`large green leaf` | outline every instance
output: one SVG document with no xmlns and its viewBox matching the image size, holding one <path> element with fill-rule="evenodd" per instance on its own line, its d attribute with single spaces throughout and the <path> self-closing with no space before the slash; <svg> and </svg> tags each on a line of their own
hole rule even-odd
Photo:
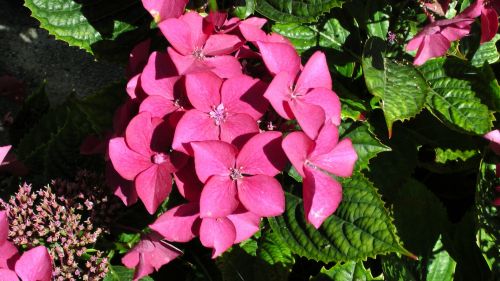
<svg viewBox="0 0 500 281">
<path fill-rule="evenodd" d="M 366 43 L 363 58 L 363 68 L 365 81 L 369 91 L 375 96 L 381 99 L 380 105 L 384 113 L 390 136 L 392 133 L 392 126 L 395 121 L 401 121 L 409 119 L 417 115 L 424 108 L 426 94 L 430 91 L 426 82 L 417 70 L 411 65 L 397 63 L 386 58 L 383 55 L 385 44 L 382 40 L 376 38 L 370 40 Z"/>
<path fill-rule="evenodd" d="M 286 211 L 282 216 L 268 219 L 272 228 L 294 253 L 309 259 L 326 262 L 339 261 L 357 261 L 380 254 L 394 252 L 409 254 L 400 244 L 390 216 L 385 208 L 383 202 L 372 184 L 360 174 L 356 174 L 351 178 L 342 180 L 343 190 L 343 199 L 336 212 L 325 221 L 320 228 L 316 229 L 305 221 L 302 199 L 290 194 L 286 194 Z"/>
<path fill-rule="evenodd" d="M 426 281 L 452 281 L 455 271 L 456 263 L 446 250 L 445 250 L 443 245 L 441 239 L 439 239 L 434 247 L 432 251 L 433 255 L 427 269 Z"/>
<path fill-rule="evenodd" d="M 374 278 L 370 270 L 365 268 L 362 262 L 349 261 L 343 264 L 338 264 L 327 270 L 325 267 L 322 268 L 319 274 L 312 279 L 312 281 L 365 281 L 384 280 L 382 275 Z"/>
<path fill-rule="evenodd" d="M 494 38 L 492 40 L 485 43 L 480 46 L 474 54 L 471 60 L 471 63 L 473 66 L 480 67 L 486 62 L 491 64 L 497 62 L 500 58 L 500 54 L 496 46 L 496 42 L 500 39 L 500 34 L 496 34 Z"/>
<path fill-rule="evenodd" d="M 144 29 L 148 27 L 150 19 L 140 0 L 87 0 L 83 1 L 71 0 L 26 0 L 25 4 L 31 11 L 33 17 L 40 21 L 41 27 L 47 30 L 58 39 L 65 41 L 70 45 L 79 47 L 91 53 L 100 53 L 109 52 L 112 56 L 121 51 L 126 54 L 136 42 L 145 36 Z"/>
<path fill-rule="evenodd" d="M 316 21 L 320 15 L 328 11 L 334 7 L 338 7 L 342 4 L 342 0 L 257 0 L 256 10 L 263 15 L 278 22 L 291 22 L 300 23 Z"/>
<path fill-rule="evenodd" d="M 104 279 L 104 281 L 132 281 L 133 279 L 134 271 L 133 269 L 129 269 L 123 266 L 113 266 L 109 265 L 109 271 L 107 275 Z M 151 277 L 147 276 L 140 279 L 138 280 L 143 281 L 155 281 Z"/>
<path fill-rule="evenodd" d="M 484 82 L 476 69 L 457 59 L 453 59 L 437 58 L 429 61 L 421 67 L 419 69 L 422 74 L 429 84 L 432 89 L 427 96 L 426 107 L 443 122 L 452 128 L 460 131 L 480 135 L 482 135 L 490 131 L 494 117 L 489 111 L 487 106 L 483 104 L 476 93 L 477 91 L 481 95 L 488 96 L 489 84 Z"/>
<path fill-rule="evenodd" d="M 368 168 L 369 161 L 373 158 L 378 154 L 385 151 L 390 151 L 391 149 L 387 146 L 381 143 L 373 133 L 370 129 L 368 123 L 352 122 L 343 122 L 340 127 L 339 133 L 341 134 L 341 138 L 349 138 L 352 142 L 355 149 L 357 153 L 358 157 L 355 168 L 356 170 L 360 170 Z"/>
</svg>

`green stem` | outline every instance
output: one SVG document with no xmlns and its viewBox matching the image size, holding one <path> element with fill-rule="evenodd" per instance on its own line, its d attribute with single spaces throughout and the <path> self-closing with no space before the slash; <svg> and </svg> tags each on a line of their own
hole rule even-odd
<svg viewBox="0 0 500 281">
<path fill-rule="evenodd" d="M 217 12 L 218 8 L 217 1 L 215 0 L 209 0 L 209 10 L 212 12 Z"/>
</svg>

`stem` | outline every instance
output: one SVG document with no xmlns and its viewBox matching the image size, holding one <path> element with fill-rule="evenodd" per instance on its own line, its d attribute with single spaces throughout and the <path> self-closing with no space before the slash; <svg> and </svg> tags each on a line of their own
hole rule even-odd
<svg viewBox="0 0 500 281">
<path fill-rule="evenodd" d="M 216 0 L 209 0 L 209 10 L 212 12 L 216 12 L 218 11 L 218 7 L 217 2 Z"/>
</svg>

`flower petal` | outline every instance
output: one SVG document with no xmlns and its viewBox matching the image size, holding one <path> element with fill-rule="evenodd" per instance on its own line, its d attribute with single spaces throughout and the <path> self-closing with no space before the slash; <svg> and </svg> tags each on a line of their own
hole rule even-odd
<svg viewBox="0 0 500 281">
<path fill-rule="evenodd" d="M 235 145 L 239 147 L 248 140 L 250 136 L 254 134 L 259 132 L 257 121 L 247 114 L 241 113 L 230 113 L 224 122 L 221 123 L 220 128 L 220 138 L 221 140 Z"/>
<path fill-rule="evenodd" d="M 221 104 L 220 91 L 222 84 L 222 80 L 214 74 L 210 72 L 203 72 L 199 73 L 186 75 L 186 90 L 189 100 L 194 107 L 199 110 L 207 113 L 211 111 L 213 107 Z"/>
<path fill-rule="evenodd" d="M 330 74 L 324 53 L 320 51 L 316 51 L 309 59 L 301 73 L 298 79 L 296 84 L 296 88 L 301 89 L 308 89 L 322 87 L 322 88 L 331 89 L 332 87 L 332 82 Z"/>
<path fill-rule="evenodd" d="M 4 146 L 0 147 L 0 164 L 2 164 L 2 162 L 3 162 L 5 158 L 12 146 L 8 145 L 9 146 Z"/>
<path fill-rule="evenodd" d="M 257 175 L 253 176 L 246 176 L 237 182 L 238 192 L 238 197 L 245 208 L 259 216 L 265 217 L 269 217 L 281 215 L 284 211 L 285 205 L 285 196 L 281 184 L 273 177 L 265 175 Z"/>
<path fill-rule="evenodd" d="M 149 50 L 151 45 L 151 39 L 149 38 L 142 41 L 135 46 L 130 53 L 129 58 L 128 64 L 126 70 L 126 76 L 130 78 L 140 73 L 148 61 Z"/>
<path fill-rule="evenodd" d="M 187 4 L 188 0 L 172 0 L 168 1 L 148 0 L 142 0 L 143 5 L 146 10 L 152 15 L 156 22 L 160 22 L 168 18 L 176 18 L 182 15 L 184 9 Z"/>
<path fill-rule="evenodd" d="M 223 83 L 221 91 L 221 101 L 229 112 L 245 113 L 251 116 L 256 120 L 262 117 L 268 106 L 268 101 L 263 96 L 265 90 L 267 85 L 259 79 L 253 79 L 252 77 L 244 75 L 241 75 L 234 77 L 227 80 Z"/>
<path fill-rule="evenodd" d="M 325 120 L 331 122 L 336 125 L 340 125 L 341 119 L 341 106 L 339 98 L 336 93 L 331 90 L 324 88 L 316 88 L 300 98 L 300 100 L 305 102 L 309 104 L 320 106 L 324 110 L 325 114 Z"/>
<path fill-rule="evenodd" d="M 222 56 L 210 57 L 206 57 L 203 62 L 204 62 L 207 68 L 221 78 L 229 78 L 237 76 L 242 74 L 242 67 L 239 61 L 233 56 L 224 55 Z"/>
<path fill-rule="evenodd" d="M 300 69 L 301 64 L 299 55 L 293 46 L 283 43 L 269 43 L 258 41 L 257 44 L 265 64 L 272 75 L 276 75 L 283 71 L 287 71 L 292 77 L 296 76 Z"/>
<path fill-rule="evenodd" d="M 317 105 L 311 104 L 303 101 L 297 98 L 298 99 L 294 99 L 289 103 L 290 107 L 300 126 L 306 135 L 312 139 L 316 138 L 320 128 L 322 127 L 325 121 L 325 113 L 322 107 Z"/>
<path fill-rule="evenodd" d="M 194 109 L 186 112 L 178 122 L 174 136 L 172 147 L 176 150 L 193 156 L 193 154 L 190 143 L 194 141 L 218 140 L 219 136 L 219 127 L 215 125 L 214 120 L 208 116 L 210 115 Z"/>
<path fill-rule="evenodd" d="M 235 182 L 228 176 L 212 176 L 206 183 L 202 191 L 200 199 L 200 217 L 203 218 L 210 217 L 215 218 L 220 217 L 224 217 L 232 213 L 238 207 L 239 203 L 237 196 L 237 191 Z"/>
<path fill-rule="evenodd" d="M 169 172 L 166 168 L 161 165 L 154 164 L 148 169 L 142 172 L 137 176 L 135 180 L 135 184 L 138 196 L 144 204 L 147 210 L 150 214 L 154 214 L 159 205 L 167 198 L 171 191 L 172 184 L 172 180 L 171 176 Z"/>
<path fill-rule="evenodd" d="M 185 166 L 174 174 L 175 183 L 180 194 L 186 199 L 191 202 L 199 202 L 199 200 L 203 186 L 203 184 L 197 177 L 194 164 L 194 159 L 190 158 Z"/>
<path fill-rule="evenodd" d="M 414 60 L 414 65 L 421 65 L 425 63 L 428 59 L 444 55 L 451 45 L 450 41 L 447 38 L 440 34 L 433 34 L 424 37 L 423 41 L 420 45 Z"/>
<path fill-rule="evenodd" d="M 288 102 L 291 96 L 290 91 L 290 86 L 293 81 L 293 77 L 287 72 L 281 72 L 276 75 L 268 87 L 264 95 L 266 99 L 268 99 L 275 111 L 282 117 L 289 120 L 294 118 L 293 114 L 288 106 Z"/>
<path fill-rule="evenodd" d="M 130 122 L 127 127 L 125 134 L 125 139 L 128 146 L 134 151 L 146 157 L 150 157 L 152 153 L 151 147 L 153 134 L 156 126 L 152 123 L 152 117 L 151 113 L 147 112 L 142 112 L 135 116 Z"/>
<path fill-rule="evenodd" d="M 498 15 L 495 9 L 490 8 L 486 8 L 482 10 L 481 15 L 481 41 L 479 42 L 483 43 L 487 42 L 493 39 L 495 36 L 497 32 L 499 24 L 498 19 Z"/>
<path fill-rule="evenodd" d="M 197 65 L 195 57 L 190 54 L 188 55 L 184 55 L 180 54 L 172 48 L 170 46 L 167 50 L 167 51 L 172 60 L 179 75 L 184 75 L 188 73 L 193 72 L 193 69 L 195 69 Z M 208 70 L 208 66 L 206 69 Z"/>
<path fill-rule="evenodd" d="M 112 164 L 109 161 L 106 165 L 106 169 L 105 173 L 106 177 L 106 182 L 113 192 L 115 196 L 119 197 L 126 206 L 130 206 L 136 203 L 138 199 L 138 196 L 135 187 L 134 182 L 125 179 L 120 176 L 114 168 Z"/>
<path fill-rule="evenodd" d="M 163 118 L 167 115 L 179 109 L 179 107 L 175 105 L 173 101 L 167 99 L 162 96 L 149 96 L 142 102 L 139 108 L 139 112 L 149 112 L 152 117 Z"/>
<path fill-rule="evenodd" d="M 19 254 L 17 249 L 15 245 L 9 241 L 4 241 L 4 243 L 0 243 L 0 268 L 10 269 L 14 269 L 15 264 L 19 257 Z"/>
<path fill-rule="evenodd" d="M 305 166 L 304 168 L 305 176 L 303 180 L 303 189 L 304 209 L 307 221 L 314 225 L 315 228 L 319 228 L 326 218 L 335 212 L 342 199 L 342 186 L 330 176 L 318 170 Z"/>
<path fill-rule="evenodd" d="M 0 280 L 5 281 L 19 281 L 19 279 L 17 275 L 14 271 L 7 269 L 1 269 L 0 267 Z"/>
<path fill-rule="evenodd" d="M 148 62 L 143 70 L 140 78 L 141 80 L 141 85 L 146 93 L 149 95 L 157 95 L 162 96 L 170 100 L 174 100 L 174 87 L 176 83 L 180 78 L 176 70 L 175 65 L 168 53 L 154 52 L 150 55 Z"/>
<path fill-rule="evenodd" d="M 200 240 L 202 244 L 206 247 L 213 248 L 212 258 L 216 258 L 232 246 L 236 238 L 236 230 L 234 226 L 230 220 L 224 217 L 222 218 L 204 218 L 201 223 L 200 232 Z"/>
<path fill-rule="evenodd" d="M 194 238 L 198 234 L 199 206 L 198 202 L 191 202 L 193 203 L 182 204 L 167 211 L 159 217 L 154 223 L 150 225 L 150 228 L 161 234 L 166 240 L 174 242 L 187 242 Z"/>
<path fill-rule="evenodd" d="M 333 150 L 326 154 L 318 155 L 310 157 L 310 161 L 316 166 L 333 174 L 342 177 L 347 177 L 351 176 L 353 171 L 354 165 L 357 159 L 357 154 L 353 147 L 352 143 L 350 139 L 343 139 L 337 144 Z"/>
<path fill-rule="evenodd" d="M 236 167 L 243 168 L 243 173 L 253 175 L 262 174 L 270 176 L 274 176 L 283 170 L 286 164 L 286 157 L 281 146 L 282 138 L 282 134 L 279 132 L 274 132 L 270 131 L 257 134 L 247 141 L 238 154 L 236 162 Z"/>
<path fill-rule="evenodd" d="M 190 30 L 191 36 L 191 46 L 194 46 L 196 48 L 201 48 L 205 43 L 207 39 L 213 32 L 214 25 L 209 22 L 202 17 L 199 13 L 194 11 L 191 11 L 184 14 L 180 17 L 181 20 L 188 24 Z"/>
<path fill-rule="evenodd" d="M 7 215 L 7 211 L 0 211 L 0 245 L 7 241 L 9 230 L 9 223 Z"/>
<path fill-rule="evenodd" d="M 240 206 L 233 214 L 226 216 L 233 224 L 236 230 L 236 237 L 234 243 L 236 244 L 241 242 L 251 237 L 260 230 L 259 223 L 260 225 L 261 217 L 251 212 L 247 211 L 244 207 Z"/>
<path fill-rule="evenodd" d="M 210 56 L 215 56 L 228 55 L 234 52 L 239 48 L 242 43 L 241 39 L 236 35 L 222 34 L 212 34 L 207 40 L 203 49 L 203 54 Z"/>
<path fill-rule="evenodd" d="M 303 166 L 305 161 L 312 150 L 314 146 L 314 142 L 309 138 L 302 132 L 292 132 L 284 138 L 282 143 L 282 147 L 285 153 L 292 164 L 300 175 L 304 178 Z"/>
<path fill-rule="evenodd" d="M 114 138 L 110 140 L 109 147 L 109 156 L 114 167 L 117 172 L 124 178 L 128 180 L 132 180 L 141 172 L 149 168 L 152 164 L 150 159 L 130 149 L 125 142 L 125 138 Z"/>
<path fill-rule="evenodd" d="M 329 122 L 324 124 L 319 133 L 316 139 L 314 140 L 315 144 L 314 149 L 311 153 L 310 157 L 314 157 L 318 155 L 326 154 L 334 149 L 338 142 L 339 135 L 337 126 Z"/>
<path fill-rule="evenodd" d="M 182 20 L 177 18 L 169 18 L 158 24 L 158 26 L 162 32 L 165 37 L 174 48 L 178 52 L 183 55 L 188 55 L 192 54 L 196 46 L 193 45 L 192 41 L 192 31 L 189 24 Z"/>
<path fill-rule="evenodd" d="M 230 173 L 230 169 L 235 167 L 236 156 L 238 152 L 234 146 L 222 141 L 204 141 L 200 142 L 195 142 L 191 143 L 194 154 L 194 158 L 196 173 L 201 181 L 205 183 L 211 175 L 215 175 L 228 177 Z"/>
<path fill-rule="evenodd" d="M 51 258 L 47 250 L 44 246 L 38 246 L 24 253 L 16 263 L 15 267 L 15 271 L 22 281 L 50 281 L 52 278 L 52 263 Z"/>
</svg>

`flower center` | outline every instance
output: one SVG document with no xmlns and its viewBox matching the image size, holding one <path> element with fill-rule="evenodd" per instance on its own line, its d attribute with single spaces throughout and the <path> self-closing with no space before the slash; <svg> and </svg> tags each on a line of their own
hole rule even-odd
<svg viewBox="0 0 500 281">
<path fill-rule="evenodd" d="M 205 57 L 203 53 L 203 50 L 200 48 L 196 48 L 192 54 L 195 58 L 199 60 L 203 60 Z"/>
<path fill-rule="evenodd" d="M 244 178 L 243 177 L 241 170 L 240 172 L 241 167 L 240 169 L 232 168 L 230 170 L 230 177 L 232 180 L 236 180 Z"/>
<path fill-rule="evenodd" d="M 313 163 L 310 161 L 306 159 L 304 163 L 305 165 L 311 168 L 316 169 L 317 169 L 317 166 Z"/>
<path fill-rule="evenodd" d="M 163 153 L 157 153 L 152 156 L 152 162 L 156 164 L 161 164 L 167 161 L 168 155 Z"/>
<path fill-rule="evenodd" d="M 227 117 L 227 112 L 223 104 L 219 104 L 219 105 L 213 107 L 212 109 L 213 110 L 209 112 L 209 116 L 214 119 L 215 124 L 218 126 L 223 122 L 224 122 L 226 117 Z"/>
<path fill-rule="evenodd" d="M 303 89 L 296 89 L 296 85 L 290 85 L 289 88 L 290 96 L 293 100 L 294 99 L 298 97 L 302 96 L 307 92 Z"/>
</svg>

